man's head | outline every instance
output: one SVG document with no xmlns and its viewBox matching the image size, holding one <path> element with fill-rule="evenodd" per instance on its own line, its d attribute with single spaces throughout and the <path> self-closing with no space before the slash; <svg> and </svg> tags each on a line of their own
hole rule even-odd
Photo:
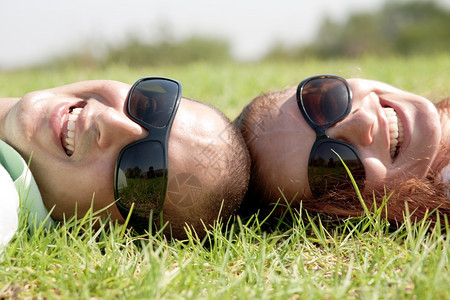
<svg viewBox="0 0 450 300">
<path fill-rule="evenodd" d="M 173 230 L 180 234 L 183 230 L 184 223 L 194 226 L 197 230 L 203 227 L 202 223 L 210 224 L 219 217 L 227 218 L 239 207 L 247 189 L 250 171 L 250 160 L 244 140 L 238 130 L 225 115 L 213 107 L 194 100 L 184 99 L 181 103 L 173 124 L 169 140 L 169 177 L 166 198 L 163 210 L 163 219 L 171 224 Z"/>
<path fill-rule="evenodd" d="M 46 205 L 49 209 L 54 206 L 52 217 L 58 220 L 73 215 L 76 208 L 79 215 L 83 214 L 93 205 L 94 212 L 114 202 L 113 178 L 115 165 L 120 151 L 127 145 L 148 136 L 148 131 L 130 119 L 126 112 L 124 105 L 130 86 L 123 83 L 112 81 L 86 81 L 42 91 L 30 93 L 17 101 L 4 120 L 1 138 L 13 146 L 27 159 L 31 156 L 31 169 L 36 179 Z M 168 181 L 163 213 L 164 220 L 169 222 L 175 236 L 182 236 L 184 224 L 193 225 L 196 230 L 201 230 L 201 220 L 208 225 L 217 218 L 223 202 L 222 217 L 228 217 L 239 205 L 246 190 L 249 170 L 249 160 L 245 145 L 240 135 L 225 116 L 213 107 L 193 100 L 182 98 L 170 132 L 168 144 Z M 111 205 L 107 212 L 114 219 L 124 221 L 115 205 Z M 73 123 L 65 127 L 62 120 Z"/>
</svg>

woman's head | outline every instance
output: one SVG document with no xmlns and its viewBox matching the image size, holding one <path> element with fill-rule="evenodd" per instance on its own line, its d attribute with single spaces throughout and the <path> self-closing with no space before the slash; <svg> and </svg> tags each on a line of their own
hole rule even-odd
<svg viewBox="0 0 450 300">
<path fill-rule="evenodd" d="M 8 114 L 3 122 L 1 138 L 13 146 L 27 159 L 31 156 L 31 169 L 36 179 L 46 205 L 49 209 L 55 206 L 52 216 L 57 219 L 73 215 L 76 208 L 79 214 L 84 214 L 92 204 L 95 211 L 111 204 L 114 200 L 113 182 L 115 165 L 120 151 L 127 145 L 148 136 L 147 130 L 129 118 L 124 107 L 125 100 L 131 85 L 113 81 L 85 81 L 51 89 L 29 93 L 17 101 Z M 173 224 L 181 234 L 185 223 L 198 226 L 200 218 L 208 224 L 217 217 L 222 199 L 224 202 L 224 215 L 227 216 L 237 208 L 246 189 L 246 182 L 248 174 L 248 159 L 243 142 L 226 117 L 215 109 L 202 103 L 190 99 L 182 98 L 169 135 L 168 150 L 169 169 L 168 174 L 168 187 L 163 212 L 166 220 Z M 175 185 L 170 183 L 182 174 L 189 174 L 195 178 L 196 185 L 189 190 L 189 184 L 180 183 L 178 193 L 191 192 L 190 203 L 182 203 L 186 200 L 168 196 Z M 66 129 L 63 125 L 69 111 L 73 110 L 78 107 L 73 124 L 73 129 Z M 207 159 L 213 160 L 212 153 L 204 154 L 210 147 L 214 147 L 216 156 L 221 158 L 208 163 L 218 166 L 212 171 L 206 168 Z M 114 219 L 124 220 L 114 204 L 107 211 Z M 227 179 L 230 172 L 242 174 L 236 181 L 231 183 Z M 224 185 L 236 192 L 226 195 L 223 190 Z M 66 142 L 65 137 L 73 137 L 73 141 Z M 242 150 L 234 153 L 231 147 Z"/>
<path fill-rule="evenodd" d="M 395 88 L 384 83 L 360 79 L 349 79 L 348 83 L 353 94 L 352 109 L 346 117 L 326 130 L 326 134 L 331 138 L 342 141 L 356 148 L 364 167 L 365 175 L 364 193 L 383 190 L 385 186 L 390 188 L 411 178 L 424 177 L 429 171 L 440 149 L 441 129 L 438 112 L 433 104 L 424 98 Z M 308 177 L 308 164 L 312 147 L 316 140 L 316 133 L 302 114 L 297 103 L 296 88 L 288 88 L 282 91 L 262 95 L 253 100 L 244 110 L 236 121 L 246 139 L 252 159 L 252 170 L 250 192 L 257 196 L 251 199 L 260 199 L 261 208 L 275 202 L 280 196 L 279 189 L 289 201 L 295 198 L 296 202 L 302 200 L 305 207 L 315 206 L 315 200 L 312 194 Z"/>
</svg>

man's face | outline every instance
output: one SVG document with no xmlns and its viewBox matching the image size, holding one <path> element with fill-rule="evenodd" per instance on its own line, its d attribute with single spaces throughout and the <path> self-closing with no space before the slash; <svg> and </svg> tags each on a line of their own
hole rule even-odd
<svg viewBox="0 0 450 300">
<path fill-rule="evenodd" d="M 149 132 L 126 116 L 124 105 L 130 85 L 113 81 L 85 81 L 46 90 L 29 93 L 17 102 L 6 119 L 4 139 L 21 153 L 26 158 L 31 157 L 31 169 L 40 189 L 45 204 L 49 209 L 55 206 L 52 216 L 56 219 L 62 219 L 63 215 L 72 216 L 76 208 L 79 215 L 84 214 L 92 205 L 95 212 L 114 202 L 113 178 L 114 169 L 120 150 L 125 146 L 146 136 Z M 199 108 L 196 104 L 183 98 L 172 128 L 169 144 L 173 143 L 173 149 L 169 151 L 169 168 L 176 168 L 180 169 L 180 163 L 175 159 L 184 153 L 186 135 L 181 127 L 187 127 L 192 113 L 198 118 L 200 114 L 211 114 L 209 110 Z M 124 220 L 115 205 L 111 205 L 108 211 L 113 219 Z M 169 169 L 169 174 L 176 174 L 181 171 L 173 172 Z M 187 163 L 183 168 L 189 169 Z"/>
<path fill-rule="evenodd" d="M 347 117 L 327 130 L 327 135 L 335 139 L 342 140 L 356 148 L 360 154 L 366 174 L 365 189 L 369 192 L 384 185 L 389 186 L 414 176 L 422 177 L 426 174 L 438 151 L 441 132 L 438 114 L 433 104 L 420 96 L 405 92 L 383 83 L 352 78 L 349 82 L 353 93 L 353 103 L 351 112 Z M 292 88 L 272 103 L 273 107 L 259 118 L 252 116 L 258 123 L 254 130 L 254 135 L 249 144 L 250 152 L 257 164 L 256 168 L 267 180 L 266 184 L 273 190 L 279 187 L 288 199 L 292 199 L 296 194 L 301 198 L 306 199 L 311 197 L 308 179 L 308 161 L 311 149 L 316 138 L 315 132 L 304 119 L 296 103 L 296 88 Z M 399 123 L 403 124 L 403 129 L 397 129 Z"/>
<path fill-rule="evenodd" d="M 124 109 L 124 102 L 130 86 L 122 83 L 111 81 L 86 81 L 46 90 L 33 92 L 26 95 L 14 106 L 6 121 L 6 141 L 14 147 L 26 158 L 31 157 L 31 169 L 36 179 L 46 206 L 50 209 L 56 204 L 52 217 L 60 220 L 64 213 L 72 216 L 77 202 L 79 213 L 83 214 L 88 210 L 94 197 L 94 211 L 102 208 L 114 201 L 113 180 L 114 165 L 119 152 L 124 146 L 147 135 L 145 130 L 126 116 Z M 110 210 L 114 218 L 121 219 L 120 214 L 113 205 Z M 69 113 L 79 107 L 77 114 Z M 66 136 L 73 140 L 68 143 L 65 141 Z"/>
</svg>

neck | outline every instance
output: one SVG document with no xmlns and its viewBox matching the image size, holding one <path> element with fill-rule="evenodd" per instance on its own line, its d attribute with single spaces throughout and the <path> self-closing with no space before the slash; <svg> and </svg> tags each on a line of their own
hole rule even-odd
<svg viewBox="0 0 450 300">
<path fill-rule="evenodd" d="M 0 98 L 0 139 L 2 140 L 4 139 L 5 129 L 5 124 L 7 116 L 11 109 L 20 99 L 21 98 Z"/>
<path fill-rule="evenodd" d="M 440 148 L 438 154 L 431 167 L 435 171 L 439 171 L 450 163 L 450 130 L 450 98 L 437 104 L 437 108 L 439 113 L 441 126 L 442 135 L 440 143 Z"/>
</svg>

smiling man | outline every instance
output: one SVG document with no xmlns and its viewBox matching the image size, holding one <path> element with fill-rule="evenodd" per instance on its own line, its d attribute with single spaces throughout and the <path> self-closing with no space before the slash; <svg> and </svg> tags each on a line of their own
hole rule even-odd
<svg viewBox="0 0 450 300">
<path fill-rule="evenodd" d="M 388 218 L 402 221 L 406 202 L 415 216 L 423 217 L 427 211 L 439 208 L 445 214 L 449 211 L 448 184 L 448 175 L 445 170 L 449 163 L 449 101 L 443 101 L 437 107 L 425 98 L 403 91 L 381 82 L 359 79 L 346 80 L 338 76 L 326 75 L 308 78 L 301 82 L 298 87 L 288 88 L 282 91 L 264 94 L 254 99 L 243 111 L 235 122 L 240 128 L 247 143 L 252 160 L 252 169 L 249 190 L 242 210 L 252 211 L 256 209 L 269 210 L 281 197 L 285 197 L 294 207 L 298 207 L 301 200 L 304 208 L 314 211 L 335 214 L 343 216 L 360 215 L 363 211 L 346 171 L 340 162 L 338 154 L 350 169 L 370 208 L 373 204 L 373 192 L 377 193 L 378 203 L 386 191 L 395 193 L 388 202 Z"/>
<path fill-rule="evenodd" d="M 185 225 L 193 227 L 201 237 L 204 233 L 203 228 L 212 224 L 218 217 L 227 218 L 238 208 L 246 191 L 249 177 L 249 159 L 247 149 L 240 133 L 221 112 L 210 106 L 194 100 L 181 97 L 181 83 L 165 78 L 144 78 L 132 85 L 114 81 L 86 81 L 27 94 L 22 98 L 0 99 L 0 139 L 16 150 L 26 160 L 31 160 L 30 166 L 46 208 L 53 209 L 51 216 L 56 221 L 75 215 L 83 216 L 91 206 L 97 211 L 109 206 L 102 214 L 120 222 L 132 211 L 131 224 L 140 229 L 148 228 L 149 212 L 162 212 L 163 222 L 169 222 L 166 231 L 177 238 L 185 237 Z M 128 193 L 134 184 L 134 193 Z"/>
</svg>

